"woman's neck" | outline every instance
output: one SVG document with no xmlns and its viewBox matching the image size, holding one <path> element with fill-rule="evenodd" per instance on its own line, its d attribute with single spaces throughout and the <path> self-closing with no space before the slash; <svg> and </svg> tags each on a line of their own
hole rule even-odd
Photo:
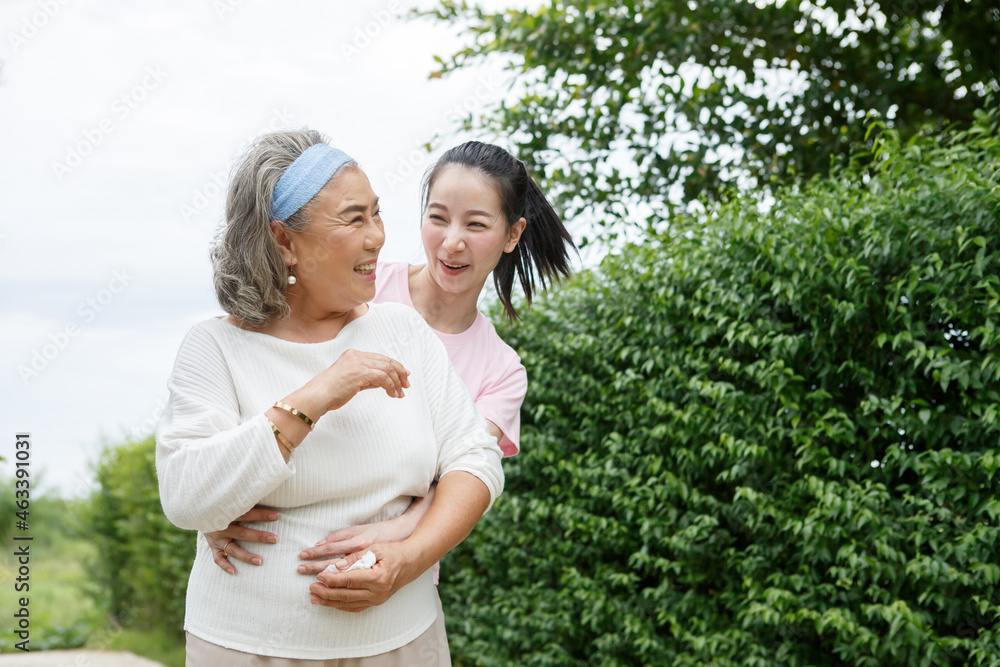
<svg viewBox="0 0 1000 667">
<path fill-rule="evenodd" d="M 292 311 L 289 316 L 274 320 L 264 327 L 250 329 L 254 331 L 292 342 L 303 343 L 317 343 L 334 339 L 347 324 L 367 312 L 368 305 L 364 304 L 345 312 L 329 313 L 311 312 L 307 309 L 298 307 L 293 298 L 289 300 Z M 236 323 L 235 318 L 230 316 L 225 319 L 230 323 Z"/>
<path fill-rule="evenodd" d="M 409 268 L 408 283 L 411 300 L 415 308 L 432 328 L 440 332 L 450 334 L 462 333 L 470 328 L 478 316 L 478 298 L 483 286 L 459 293 L 445 292 L 431 279 L 426 265 Z"/>
</svg>

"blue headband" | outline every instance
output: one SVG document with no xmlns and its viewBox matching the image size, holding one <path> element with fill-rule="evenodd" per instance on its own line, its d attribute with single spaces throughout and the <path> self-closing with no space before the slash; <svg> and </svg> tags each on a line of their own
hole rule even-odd
<svg viewBox="0 0 1000 667">
<path fill-rule="evenodd" d="M 278 181 L 273 192 L 272 219 L 284 222 L 316 195 L 341 167 L 354 160 L 342 151 L 323 142 L 309 147 L 288 167 Z"/>
</svg>

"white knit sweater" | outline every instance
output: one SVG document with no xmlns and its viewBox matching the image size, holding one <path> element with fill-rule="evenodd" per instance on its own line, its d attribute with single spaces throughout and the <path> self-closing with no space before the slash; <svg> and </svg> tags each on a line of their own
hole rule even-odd
<svg viewBox="0 0 1000 667">
<path fill-rule="evenodd" d="M 269 656 L 304 659 L 326 659 L 369 656 L 398 648 L 419 636 L 435 620 L 435 594 L 429 570 L 383 604 L 356 614 L 310 604 L 308 587 L 316 578 L 296 573 L 297 554 L 333 530 L 398 516 L 415 496 L 426 495 L 432 482 L 450 471 L 467 471 L 486 483 L 493 501 L 503 489 L 501 452 L 449 362 L 444 347 L 416 311 L 397 304 L 370 304 L 369 312 L 348 324 L 333 340 L 312 344 L 295 343 L 240 329 L 214 318 L 196 325 L 183 341 L 168 383 L 170 398 L 157 430 L 157 467 L 161 501 L 167 517 L 179 527 L 207 532 L 221 529 L 258 503 L 276 510 L 282 518 L 266 525 L 247 524 L 278 534 L 278 544 L 253 544 L 264 565 L 240 567 L 235 577 L 215 566 L 207 542 L 200 538 L 188 586 L 185 629 L 193 635 L 228 648 Z M 405 399 L 389 398 L 382 389 L 362 391 L 341 409 L 325 414 L 285 464 L 263 412 L 329 366 L 347 349 L 374 351 L 399 360 L 411 373 Z"/>
</svg>

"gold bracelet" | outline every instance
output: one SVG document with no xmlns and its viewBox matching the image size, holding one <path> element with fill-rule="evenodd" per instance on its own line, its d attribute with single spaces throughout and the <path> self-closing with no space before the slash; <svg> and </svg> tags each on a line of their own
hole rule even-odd
<svg viewBox="0 0 1000 667">
<path fill-rule="evenodd" d="M 295 408 L 287 404 L 280 401 L 274 402 L 274 407 L 281 409 L 299 418 L 307 424 L 311 431 L 315 426 L 315 422 L 306 415 Z"/>
<path fill-rule="evenodd" d="M 295 448 L 288 439 L 269 418 L 268 422 L 273 432 L 280 444 L 286 448 L 291 453 Z"/>
</svg>

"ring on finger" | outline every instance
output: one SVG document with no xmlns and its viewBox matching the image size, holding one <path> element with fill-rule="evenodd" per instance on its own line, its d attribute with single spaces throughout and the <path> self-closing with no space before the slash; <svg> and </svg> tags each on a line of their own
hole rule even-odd
<svg viewBox="0 0 1000 667">
<path fill-rule="evenodd" d="M 235 541 L 234 539 L 230 539 L 226 544 L 223 549 L 222 551 L 224 556 L 228 558 L 229 556 L 228 551 L 227 551 L 229 546 Z"/>
</svg>

